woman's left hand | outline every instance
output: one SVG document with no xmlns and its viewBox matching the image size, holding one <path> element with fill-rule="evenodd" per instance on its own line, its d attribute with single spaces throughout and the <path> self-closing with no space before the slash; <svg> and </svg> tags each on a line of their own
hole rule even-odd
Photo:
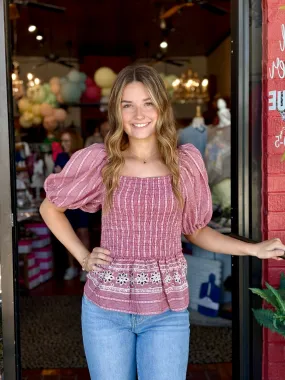
<svg viewBox="0 0 285 380">
<path fill-rule="evenodd" d="M 255 256 L 260 259 L 269 259 L 282 260 L 281 256 L 285 255 L 285 246 L 278 237 L 274 239 L 268 240 L 260 243 L 254 244 L 252 247 L 252 255 Z"/>
</svg>

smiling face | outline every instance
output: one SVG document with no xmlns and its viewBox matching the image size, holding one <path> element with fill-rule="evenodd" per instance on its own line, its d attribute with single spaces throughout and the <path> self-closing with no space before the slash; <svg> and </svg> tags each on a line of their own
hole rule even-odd
<svg viewBox="0 0 285 380">
<path fill-rule="evenodd" d="M 61 144 L 64 151 L 64 152 L 69 153 L 71 153 L 72 142 L 72 138 L 70 134 L 68 133 L 63 133 L 61 137 Z"/>
<path fill-rule="evenodd" d="M 122 94 L 121 105 L 121 111 L 123 126 L 125 132 L 129 138 L 138 139 L 144 139 L 155 138 L 156 132 L 156 123 L 158 119 L 158 112 L 152 101 L 148 91 L 142 82 L 132 82 L 125 86 Z"/>
</svg>

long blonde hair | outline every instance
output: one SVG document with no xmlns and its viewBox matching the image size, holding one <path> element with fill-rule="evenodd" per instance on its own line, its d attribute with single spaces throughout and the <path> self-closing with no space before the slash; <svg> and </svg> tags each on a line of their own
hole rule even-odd
<svg viewBox="0 0 285 380">
<path fill-rule="evenodd" d="M 104 208 L 106 210 L 110 208 L 112 203 L 113 194 L 118 185 L 121 170 L 124 164 L 124 158 L 122 153 L 128 146 L 128 137 L 123 128 L 121 112 L 121 103 L 123 91 L 126 85 L 136 81 L 142 83 L 146 87 L 153 102 L 158 111 L 158 119 L 156 125 L 156 132 L 158 144 L 158 148 L 162 158 L 172 175 L 172 191 L 182 206 L 183 202 L 179 186 L 179 170 L 177 148 L 177 134 L 173 112 L 164 83 L 157 71 L 149 66 L 143 65 L 132 65 L 124 68 L 118 75 L 112 89 L 109 100 L 108 117 L 110 128 L 108 135 L 106 137 L 105 144 L 108 158 L 108 162 L 102 171 L 103 182 L 106 188 L 106 198 Z"/>
</svg>

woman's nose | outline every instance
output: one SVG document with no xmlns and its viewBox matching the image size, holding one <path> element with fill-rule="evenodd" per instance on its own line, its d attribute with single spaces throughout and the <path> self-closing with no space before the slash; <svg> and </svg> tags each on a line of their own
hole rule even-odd
<svg viewBox="0 0 285 380">
<path fill-rule="evenodd" d="M 135 117 L 138 119 L 142 119 L 144 118 L 144 114 L 141 108 L 142 107 L 136 107 L 135 113 Z"/>
</svg>

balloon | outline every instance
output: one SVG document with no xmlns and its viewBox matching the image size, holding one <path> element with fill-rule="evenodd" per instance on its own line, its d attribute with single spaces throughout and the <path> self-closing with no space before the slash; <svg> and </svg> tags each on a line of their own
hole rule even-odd
<svg viewBox="0 0 285 380">
<path fill-rule="evenodd" d="M 32 127 L 33 123 L 32 120 L 30 121 L 25 120 L 24 116 L 23 118 L 23 114 L 19 119 L 19 124 L 24 128 L 28 128 Z"/>
<path fill-rule="evenodd" d="M 68 82 L 68 79 L 65 77 L 61 77 L 60 79 L 60 83 L 61 85 Z"/>
<path fill-rule="evenodd" d="M 102 88 L 102 95 L 105 96 L 110 96 L 111 90 L 111 88 Z"/>
<path fill-rule="evenodd" d="M 47 94 L 47 96 L 50 92 L 50 84 L 49 83 L 45 83 L 41 86 L 46 90 Z"/>
<path fill-rule="evenodd" d="M 42 122 L 42 118 L 39 116 L 34 116 L 32 121 L 33 125 L 40 125 Z"/>
<path fill-rule="evenodd" d="M 27 91 L 27 95 L 31 102 L 35 103 L 40 104 L 44 102 L 48 94 L 46 89 L 44 86 L 38 85 L 39 86 L 30 87 Z"/>
<path fill-rule="evenodd" d="M 60 91 L 61 88 L 59 83 L 53 83 L 50 85 L 50 89 L 53 94 L 57 95 Z"/>
<path fill-rule="evenodd" d="M 81 96 L 81 91 L 77 83 L 67 82 L 61 86 L 61 94 L 64 102 L 69 103 L 77 103 L 79 100 Z"/>
<path fill-rule="evenodd" d="M 74 69 L 73 69 L 67 74 L 67 78 L 69 81 L 77 83 L 80 82 L 82 77 L 80 72 Z"/>
<path fill-rule="evenodd" d="M 23 120 L 24 120 L 28 122 L 30 121 L 31 123 L 33 119 L 34 117 L 34 116 L 31 112 L 27 111 L 25 112 L 24 112 L 22 116 Z"/>
<path fill-rule="evenodd" d="M 56 96 L 55 94 L 51 93 L 49 93 L 45 101 L 45 103 L 49 104 L 53 107 L 55 107 L 57 103 Z"/>
<path fill-rule="evenodd" d="M 18 107 L 20 112 L 22 113 L 29 110 L 31 107 L 31 103 L 30 103 L 28 98 L 25 97 L 21 98 L 18 102 Z"/>
<path fill-rule="evenodd" d="M 89 77 L 87 77 L 85 81 L 85 83 L 87 87 L 92 86 L 94 85 L 94 81 Z"/>
<path fill-rule="evenodd" d="M 67 117 L 67 113 L 64 109 L 60 108 L 59 109 L 55 109 L 53 113 L 53 115 L 56 121 L 60 122 L 64 122 L 65 121 Z"/>
<path fill-rule="evenodd" d="M 46 103 L 44 103 L 40 106 L 41 114 L 44 118 L 45 117 L 51 116 L 53 113 L 53 109 L 51 105 Z"/>
<path fill-rule="evenodd" d="M 80 74 L 80 80 L 81 82 L 85 82 L 87 78 L 87 75 L 83 72 L 78 73 Z"/>
<path fill-rule="evenodd" d="M 94 85 L 93 86 L 87 87 L 85 92 L 84 94 L 84 98 L 85 96 L 88 100 L 92 100 L 94 101 L 98 100 L 99 101 L 101 97 L 101 90 L 98 86 Z"/>
<path fill-rule="evenodd" d="M 87 87 L 85 83 L 86 82 L 81 82 L 80 81 L 79 86 L 82 92 L 84 92 L 85 91 Z"/>
<path fill-rule="evenodd" d="M 106 67 L 101 67 L 96 71 L 94 75 L 94 79 L 97 85 L 103 88 L 111 88 L 116 78 L 116 74 L 110 68 Z"/>
<path fill-rule="evenodd" d="M 40 116 L 41 114 L 41 106 L 39 104 L 36 104 L 32 105 L 32 106 L 31 110 L 34 116 Z"/>
<path fill-rule="evenodd" d="M 50 131 L 53 131 L 57 126 L 57 122 L 54 117 L 53 115 L 49 116 L 46 116 L 43 121 L 43 124 L 44 128 Z"/>
<path fill-rule="evenodd" d="M 52 77 L 49 82 L 51 88 L 53 84 L 57 85 L 60 85 L 60 78 L 58 77 Z"/>
<path fill-rule="evenodd" d="M 58 103 L 64 103 L 64 101 L 61 94 L 60 93 L 56 95 L 56 99 Z"/>
</svg>

